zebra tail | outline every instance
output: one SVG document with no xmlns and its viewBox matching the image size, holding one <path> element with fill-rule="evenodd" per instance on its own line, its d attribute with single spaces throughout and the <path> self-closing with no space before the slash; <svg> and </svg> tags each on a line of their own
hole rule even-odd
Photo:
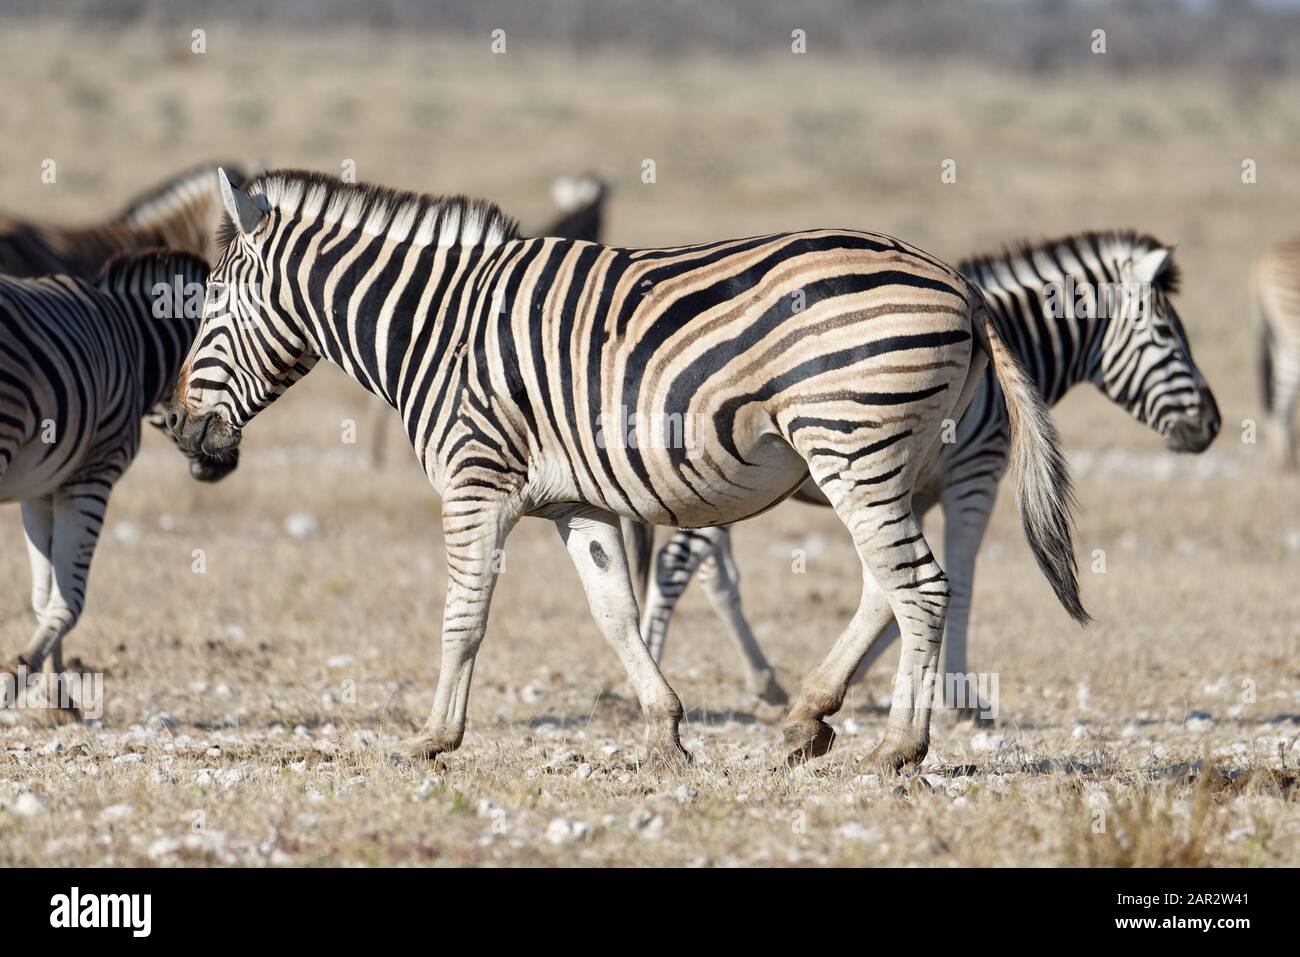
<svg viewBox="0 0 1300 957">
<path fill-rule="evenodd" d="M 1091 620 L 1080 598 L 1072 536 L 1074 499 L 1067 463 L 1061 451 L 1058 432 L 1036 386 L 996 328 L 990 311 L 981 303 L 975 323 L 976 339 L 987 352 L 1007 405 L 1010 429 L 1010 470 L 1016 481 L 1017 500 L 1027 541 L 1039 565 L 1067 613 L 1081 625 Z"/>
</svg>

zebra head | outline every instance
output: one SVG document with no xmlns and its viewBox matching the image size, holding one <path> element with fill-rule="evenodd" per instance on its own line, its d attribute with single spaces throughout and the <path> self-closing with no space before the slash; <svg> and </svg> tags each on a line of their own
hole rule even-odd
<svg viewBox="0 0 1300 957">
<path fill-rule="evenodd" d="M 218 172 L 226 216 L 219 230 L 220 260 L 209 276 L 202 317 L 194 346 L 180 374 L 167 415 L 167 425 L 183 452 L 229 459 L 236 455 L 243 426 L 313 367 L 318 356 L 295 321 L 281 310 L 268 262 L 272 254 L 275 215 L 264 197 L 253 197 L 234 187 L 222 169 Z"/>
<path fill-rule="evenodd" d="M 1148 237 L 1126 237 L 1128 249 L 1106 265 L 1116 272 L 1118 294 L 1109 297 L 1109 315 L 1103 314 L 1099 349 L 1091 378 L 1102 392 L 1164 438 L 1171 451 L 1198 453 L 1208 447 L 1219 431 L 1221 418 L 1214 396 L 1192 357 L 1188 338 L 1170 298 L 1177 289 L 1177 271 L 1172 261 L 1173 251 Z M 1099 290 L 1095 302 L 1103 303 Z"/>
</svg>

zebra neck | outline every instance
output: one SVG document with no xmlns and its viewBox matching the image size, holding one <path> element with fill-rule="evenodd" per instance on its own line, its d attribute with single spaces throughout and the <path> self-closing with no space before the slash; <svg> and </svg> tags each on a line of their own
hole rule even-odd
<svg viewBox="0 0 1300 957">
<path fill-rule="evenodd" d="M 181 367 L 189 353 L 199 326 L 199 318 L 182 315 L 177 318 L 157 318 L 154 314 L 155 299 L 150 295 L 132 303 L 128 334 L 136 340 L 137 354 L 141 356 L 140 369 L 140 381 L 143 415 L 160 403 L 168 401 L 174 391 Z"/>
<path fill-rule="evenodd" d="M 334 363 L 363 387 L 400 411 L 405 420 L 413 406 L 442 403 L 444 374 L 456 364 L 484 321 L 488 294 L 476 287 L 490 287 L 490 279 L 483 283 L 484 269 L 496 260 L 497 248 L 430 247 L 417 255 L 410 277 L 400 279 L 402 289 L 396 290 L 398 269 L 385 269 L 353 278 L 350 269 L 327 293 L 324 287 L 333 277 L 313 273 L 309 283 L 309 319 L 305 324 L 306 338 L 316 353 Z M 403 258 L 409 250 L 400 247 L 387 258 L 391 262 Z"/>
<path fill-rule="evenodd" d="M 1057 318 L 1052 315 L 1052 304 L 1047 303 L 1047 293 L 1042 286 L 1023 284 L 1013 290 L 1001 285 L 983 285 L 987 300 L 1020 339 L 1018 349 L 1045 402 L 1053 406 L 1077 383 L 1094 380 L 1098 370 L 1103 327 L 1096 319 L 1068 315 Z"/>
</svg>

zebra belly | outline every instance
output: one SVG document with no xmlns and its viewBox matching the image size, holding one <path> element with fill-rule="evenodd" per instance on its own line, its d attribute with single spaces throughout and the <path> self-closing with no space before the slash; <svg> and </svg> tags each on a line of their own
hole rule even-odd
<svg viewBox="0 0 1300 957">
<path fill-rule="evenodd" d="M 779 436 L 766 434 L 740 449 L 743 463 L 728 462 L 725 479 L 721 476 L 712 456 L 702 455 L 682 461 L 661 450 L 644 453 L 644 463 L 652 479 L 648 487 L 632 501 L 634 512 L 625 516 L 663 525 L 682 527 L 704 527 L 740 521 L 765 511 L 787 498 L 807 479 L 808 469 L 805 460 Z"/>
<path fill-rule="evenodd" d="M 0 502 L 17 502 L 52 494 L 73 474 L 82 458 L 82 454 L 74 454 L 70 461 L 56 449 L 51 453 L 50 445 L 38 440 L 21 445 L 0 481 Z"/>
</svg>

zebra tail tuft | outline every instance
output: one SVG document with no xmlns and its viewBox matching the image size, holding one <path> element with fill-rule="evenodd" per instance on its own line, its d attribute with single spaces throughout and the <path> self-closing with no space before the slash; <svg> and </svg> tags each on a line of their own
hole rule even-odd
<svg viewBox="0 0 1300 957">
<path fill-rule="evenodd" d="M 1076 561 L 1072 543 L 1074 497 L 1067 463 L 1061 451 L 1059 436 L 1048 409 L 1018 358 L 1000 335 L 986 306 L 981 305 L 975 328 L 979 342 L 985 346 L 1008 408 L 1010 431 L 1010 469 L 1016 481 L 1017 500 L 1026 537 L 1038 563 L 1066 612 L 1081 625 L 1092 621 L 1080 598 Z"/>
</svg>

